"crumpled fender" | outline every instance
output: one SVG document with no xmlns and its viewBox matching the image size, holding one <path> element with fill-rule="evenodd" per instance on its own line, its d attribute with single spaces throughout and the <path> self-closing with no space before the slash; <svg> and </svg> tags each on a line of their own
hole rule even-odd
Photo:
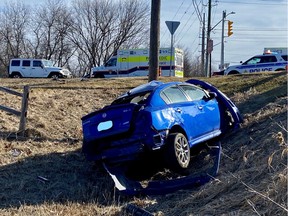
<svg viewBox="0 0 288 216">
<path fill-rule="evenodd" d="M 238 108 L 236 106 L 227 96 L 214 86 L 211 84 L 201 80 L 193 79 L 191 79 L 186 81 L 188 83 L 200 86 L 201 87 L 212 92 L 215 92 L 217 95 L 216 100 L 217 98 L 218 103 L 225 106 L 230 112 L 234 120 L 235 124 L 234 123 L 234 128 L 238 128 L 243 121 L 243 119 L 240 113 Z"/>
</svg>

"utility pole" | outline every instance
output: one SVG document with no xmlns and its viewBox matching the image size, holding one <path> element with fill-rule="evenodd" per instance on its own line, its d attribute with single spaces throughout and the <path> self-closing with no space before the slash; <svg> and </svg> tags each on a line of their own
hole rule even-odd
<svg viewBox="0 0 288 216">
<path fill-rule="evenodd" d="M 206 50 L 206 57 L 205 72 L 207 77 L 210 77 L 211 76 L 210 69 L 210 65 L 209 67 L 210 61 L 211 55 L 210 55 L 211 53 L 209 47 L 209 45 L 211 45 L 210 37 L 211 27 L 211 0 L 209 0 L 208 7 L 208 20 L 207 33 Z"/>
<path fill-rule="evenodd" d="M 204 71 L 205 57 L 205 12 L 203 15 L 203 21 L 202 25 L 203 23 L 202 30 L 202 45 L 201 50 L 202 48 L 201 57 L 201 75 L 202 75 Z"/>
<path fill-rule="evenodd" d="M 226 15 L 226 11 L 223 11 L 222 18 L 222 27 L 221 42 L 221 53 L 220 68 L 219 66 L 220 71 L 223 70 L 224 70 L 224 26 Z"/>
<path fill-rule="evenodd" d="M 161 0 L 151 0 L 151 13 L 150 36 L 150 40 L 149 59 L 149 82 L 158 79 L 159 54 L 160 34 L 160 12 Z"/>
<path fill-rule="evenodd" d="M 230 15 L 231 14 L 235 14 L 235 12 L 233 12 L 233 11 L 227 14 L 225 9 L 225 11 L 223 11 L 222 20 L 222 26 L 221 43 L 221 52 L 220 67 L 219 66 L 220 72 L 222 69 L 223 71 L 225 67 L 224 62 L 224 37 L 225 39 L 224 32 L 225 28 L 224 27 L 226 19 L 226 17 Z M 232 26 L 233 22 L 232 21 L 228 21 L 228 37 L 232 35 L 233 34 L 232 30 Z M 229 27 L 229 23 L 231 23 L 230 25 Z"/>
</svg>

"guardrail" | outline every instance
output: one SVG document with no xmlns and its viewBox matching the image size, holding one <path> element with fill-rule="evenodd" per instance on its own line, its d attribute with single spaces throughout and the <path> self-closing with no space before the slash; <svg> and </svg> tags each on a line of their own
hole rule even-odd
<svg viewBox="0 0 288 216">
<path fill-rule="evenodd" d="M 25 136 L 26 121 L 27 115 L 28 105 L 29 93 L 30 87 L 28 86 L 24 86 L 23 90 L 23 94 L 5 87 L 0 87 L 0 91 L 1 91 L 14 95 L 21 97 L 22 97 L 22 102 L 21 109 L 20 111 L 12 109 L 12 108 L 4 106 L 5 105 L 0 105 L 0 110 L 2 110 L 20 117 L 19 131 L 17 132 L 23 136 Z"/>
</svg>

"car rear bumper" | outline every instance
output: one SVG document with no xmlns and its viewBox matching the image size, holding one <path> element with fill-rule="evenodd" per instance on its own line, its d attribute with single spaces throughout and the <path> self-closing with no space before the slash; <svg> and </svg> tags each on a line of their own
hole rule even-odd
<svg viewBox="0 0 288 216">
<path fill-rule="evenodd" d="M 83 142 L 82 150 L 88 160 L 97 161 L 99 161 L 111 163 L 116 163 L 123 162 L 132 161 L 138 158 L 141 153 L 144 152 L 144 146 L 139 139 L 140 138 L 132 139 L 120 139 L 119 140 L 115 139 L 114 141 L 102 140 L 95 141 L 91 142 Z"/>
</svg>

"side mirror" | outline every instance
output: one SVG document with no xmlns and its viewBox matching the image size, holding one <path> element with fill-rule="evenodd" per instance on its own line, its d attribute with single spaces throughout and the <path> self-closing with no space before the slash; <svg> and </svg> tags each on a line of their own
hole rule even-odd
<svg viewBox="0 0 288 216">
<path fill-rule="evenodd" d="M 213 99 L 217 97 L 217 94 L 214 92 L 209 92 L 209 94 L 208 92 L 209 96 L 204 96 L 203 100 L 204 99 L 206 101 L 212 100 Z"/>
</svg>

